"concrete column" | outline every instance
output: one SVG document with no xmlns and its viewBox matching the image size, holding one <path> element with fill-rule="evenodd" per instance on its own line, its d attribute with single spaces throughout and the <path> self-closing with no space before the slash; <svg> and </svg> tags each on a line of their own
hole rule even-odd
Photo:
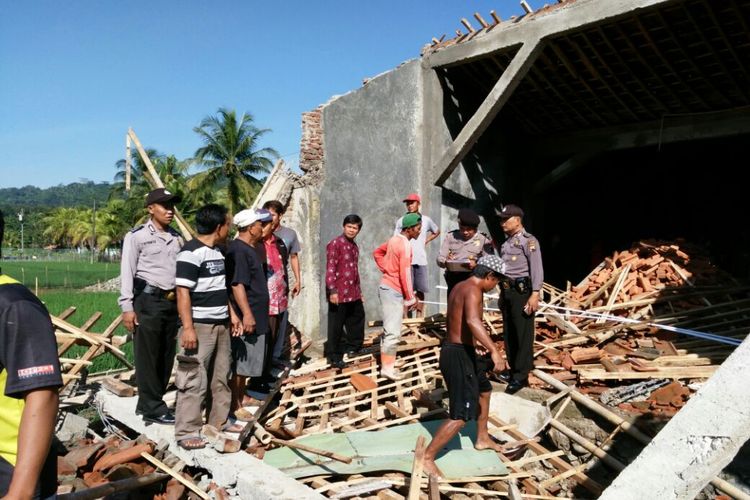
<svg viewBox="0 0 750 500">
<path fill-rule="evenodd" d="M 730 463 L 740 448 L 750 437 L 750 344 L 747 338 L 689 402 L 642 451 L 635 461 L 620 474 L 601 496 L 601 500 L 640 500 L 646 498 L 657 498 L 661 500 L 694 498 L 705 485 Z"/>
</svg>

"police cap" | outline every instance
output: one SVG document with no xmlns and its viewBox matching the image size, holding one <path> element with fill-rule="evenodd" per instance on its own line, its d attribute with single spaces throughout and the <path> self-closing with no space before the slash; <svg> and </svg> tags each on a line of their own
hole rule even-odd
<svg viewBox="0 0 750 500">
<path fill-rule="evenodd" d="M 458 216 L 459 224 L 462 225 L 472 227 L 479 227 L 480 219 L 476 212 L 469 208 L 461 208 L 458 212 Z"/>
<path fill-rule="evenodd" d="M 513 204 L 508 204 L 504 206 L 499 215 L 500 218 L 505 219 L 510 218 L 514 216 L 523 217 L 524 213 L 522 209 L 518 206 Z"/>
<path fill-rule="evenodd" d="M 146 198 L 145 205 L 148 206 L 155 203 L 162 204 L 170 202 L 174 203 L 178 203 L 182 200 L 180 196 L 172 193 L 164 188 L 158 188 L 153 190 L 148 194 Z"/>
</svg>

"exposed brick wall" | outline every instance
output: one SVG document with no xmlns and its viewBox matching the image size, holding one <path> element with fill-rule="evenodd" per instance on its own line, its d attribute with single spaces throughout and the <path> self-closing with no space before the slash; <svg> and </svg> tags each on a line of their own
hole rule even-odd
<svg viewBox="0 0 750 500">
<path fill-rule="evenodd" d="M 308 112 L 302 113 L 302 136 L 300 146 L 300 158 L 299 163 L 300 169 L 306 172 L 315 172 L 322 169 L 324 161 L 323 145 L 322 112 L 322 105 L 316 109 Z"/>
</svg>

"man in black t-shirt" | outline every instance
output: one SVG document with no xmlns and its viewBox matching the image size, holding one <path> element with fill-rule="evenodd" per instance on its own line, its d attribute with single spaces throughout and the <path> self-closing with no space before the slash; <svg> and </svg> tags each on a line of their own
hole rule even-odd
<svg viewBox="0 0 750 500">
<path fill-rule="evenodd" d="M 263 373 L 266 355 L 269 326 L 269 293 L 263 264 L 254 247 L 262 238 L 262 224 L 270 222 L 271 216 L 268 211 L 247 209 L 235 214 L 233 221 L 238 229 L 238 237 L 230 243 L 226 256 L 227 276 L 227 287 L 230 292 L 230 301 L 242 319 L 243 335 L 232 338 L 233 377 L 230 384 L 232 389 L 232 412 L 236 412 L 243 407 L 244 392 L 248 377 L 260 377 Z"/>
<path fill-rule="evenodd" d="M 54 498 L 56 491 L 56 458 L 50 449 L 58 407 L 58 389 L 62 384 L 57 348 L 53 326 L 46 308 L 29 290 L 11 278 L 0 273 L 0 497 L 25 498 Z M 2 245 L 4 221 L 0 211 L 0 249 Z"/>
</svg>

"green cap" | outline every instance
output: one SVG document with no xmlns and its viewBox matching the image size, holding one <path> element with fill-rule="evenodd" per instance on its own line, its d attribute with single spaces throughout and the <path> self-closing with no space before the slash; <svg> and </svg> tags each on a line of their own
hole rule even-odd
<svg viewBox="0 0 750 500">
<path fill-rule="evenodd" d="M 417 224 L 421 223 L 421 215 L 416 213 L 407 213 L 402 219 L 402 229 L 407 229 L 417 225 Z"/>
</svg>

